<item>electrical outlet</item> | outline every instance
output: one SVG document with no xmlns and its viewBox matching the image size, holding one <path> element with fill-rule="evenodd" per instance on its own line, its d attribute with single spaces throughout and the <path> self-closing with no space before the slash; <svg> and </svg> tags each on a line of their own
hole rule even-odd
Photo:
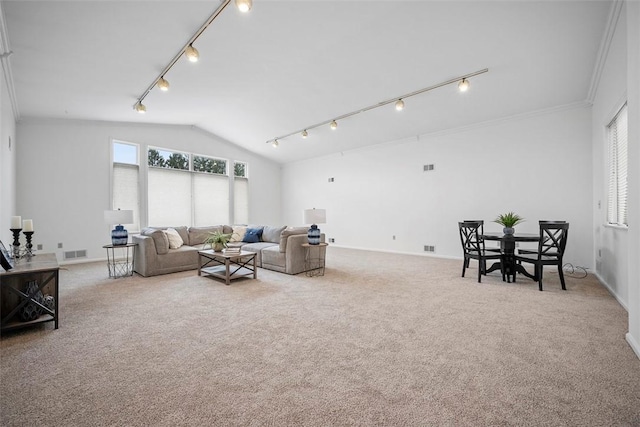
<svg viewBox="0 0 640 427">
<path fill-rule="evenodd" d="M 394 234 L 392 238 L 394 240 L 396 240 L 396 236 Z"/>
<path fill-rule="evenodd" d="M 329 243 L 335 243 L 335 239 L 333 238 L 329 238 Z"/>
</svg>

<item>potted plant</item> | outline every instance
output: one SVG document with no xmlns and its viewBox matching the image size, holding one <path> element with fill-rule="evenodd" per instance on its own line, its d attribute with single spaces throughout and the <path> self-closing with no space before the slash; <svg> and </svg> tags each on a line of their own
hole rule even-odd
<svg viewBox="0 0 640 427">
<path fill-rule="evenodd" d="M 209 245 L 215 252 L 220 252 L 226 247 L 232 236 L 231 232 L 226 234 L 218 231 L 208 233 L 209 237 L 203 242 L 203 250 Z"/>
<path fill-rule="evenodd" d="M 521 217 L 513 212 L 509 212 L 505 214 L 500 214 L 493 222 L 503 225 L 503 233 L 508 235 L 509 234 L 514 234 L 514 226 L 525 220 Z"/>
</svg>

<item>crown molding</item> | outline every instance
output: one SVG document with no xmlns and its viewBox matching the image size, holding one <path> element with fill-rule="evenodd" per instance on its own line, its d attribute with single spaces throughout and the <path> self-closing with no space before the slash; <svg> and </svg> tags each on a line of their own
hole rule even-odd
<svg viewBox="0 0 640 427">
<path fill-rule="evenodd" d="M 2 65 L 3 72 L 14 116 L 14 120 L 17 122 L 20 116 L 15 91 L 15 87 L 12 72 L 11 61 L 10 56 L 14 53 L 10 50 L 10 46 L 8 38 L 8 34 L 4 12 L 2 6 L 3 2 L 0 2 L 0 61 Z"/>
<path fill-rule="evenodd" d="M 597 92 L 601 77 L 616 29 L 624 2 L 623 0 L 614 0 L 612 3 L 607 23 L 600 45 L 596 61 L 592 75 L 591 81 L 586 101 L 593 105 Z"/>
</svg>

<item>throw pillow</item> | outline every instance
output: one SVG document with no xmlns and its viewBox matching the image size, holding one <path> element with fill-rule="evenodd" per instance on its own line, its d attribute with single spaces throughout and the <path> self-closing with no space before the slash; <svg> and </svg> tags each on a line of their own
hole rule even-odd
<svg viewBox="0 0 640 427">
<path fill-rule="evenodd" d="M 275 227 L 269 226 L 265 226 L 263 230 L 262 240 L 266 242 L 279 243 L 280 241 L 282 231 L 284 231 L 287 226 Z"/>
<path fill-rule="evenodd" d="M 144 229 L 141 234 L 152 238 L 155 244 L 157 254 L 161 255 L 168 253 L 169 249 L 169 241 L 167 235 L 162 230 L 154 229 Z"/>
<path fill-rule="evenodd" d="M 163 231 L 165 232 L 167 236 L 169 241 L 169 248 L 172 249 L 176 249 L 180 248 L 183 244 L 184 243 L 182 238 L 178 232 L 173 228 L 169 228 L 166 230 Z"/>
<path fill-rule="evenodd" d="M 263 230 L 262 228 L 247 228 L 244 237 L 242 241 L 248 243 L 256 243 L 261 241 Z"/>
<path fill-rule="evenodd" d="M 242 242 L 247 229 L 247 227 L 245 226 L 234 226 L 232 227 L 233 231 L 232 236 L 230 240 L 232 242 Z"/>
</svg>

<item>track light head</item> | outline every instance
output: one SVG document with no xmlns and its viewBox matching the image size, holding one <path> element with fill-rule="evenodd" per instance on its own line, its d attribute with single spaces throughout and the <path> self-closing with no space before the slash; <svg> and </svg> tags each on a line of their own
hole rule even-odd
<svg viewBox="0 0 640 427">
<path fill-rule="evenodd" d="M 143 105 L 141 101 L 137 101 L 139 102 L 134 107 L 137 112 L 143 114 L 146 112 L 146 106 Z"/>
<path fill-rule="evenodd" d="M 272 145 L 275 149 L 276 148 L 279 146 L 279 141 L 276 139 L 274 139 L 272 143 Z"/>
<path fill-rule="evenodd" d="M 401 111 L 403 110 L 405 105 L 403 100 L 401 99 L 400 99 L 395 103 L 395 107 L 397 111 Z"/>
<path fill-rule="evenodd" d="M 334 119 L 330 124 L 330 128 L 333 130 L 337 129 L 338 124 L 337 123 Z"/>
<path fill-rule="evenodd" d="M 459 91 L 462 92 L 466 92 L 469 88 L 470 85 L 467 79 L 465 78 L 463 78 L 461 82 L 458 85 Z"/>
<path fill-rule="evenodd" d="M 303 130 L 302 134 L 301 132 L 302 138 L 306 138 L 308 137 L 308 133 L 307 130 Z"/>
<path fill-rule="evenodd" d="M 236 0 L 235 2 L 237 7 L 241 12 L 245 13 L 249 11 L 251 9 L 252 5 L 252 0 Z"/>
<path fill-rule="evenodd" d="M 185 54 L 189 61 L 192 62 L 197 62 L 199 58 L 199 53 L 197 49 L 195 48 L 190 44 L 185 50 Z"/>
<path fill-rule="evenodd" d="M 160 90 L 165 92 L 168 91 L 169 87 L 170 86 L 168 81 L 162 77 L 158 80 L 157 85 Z"/>
</svg>

